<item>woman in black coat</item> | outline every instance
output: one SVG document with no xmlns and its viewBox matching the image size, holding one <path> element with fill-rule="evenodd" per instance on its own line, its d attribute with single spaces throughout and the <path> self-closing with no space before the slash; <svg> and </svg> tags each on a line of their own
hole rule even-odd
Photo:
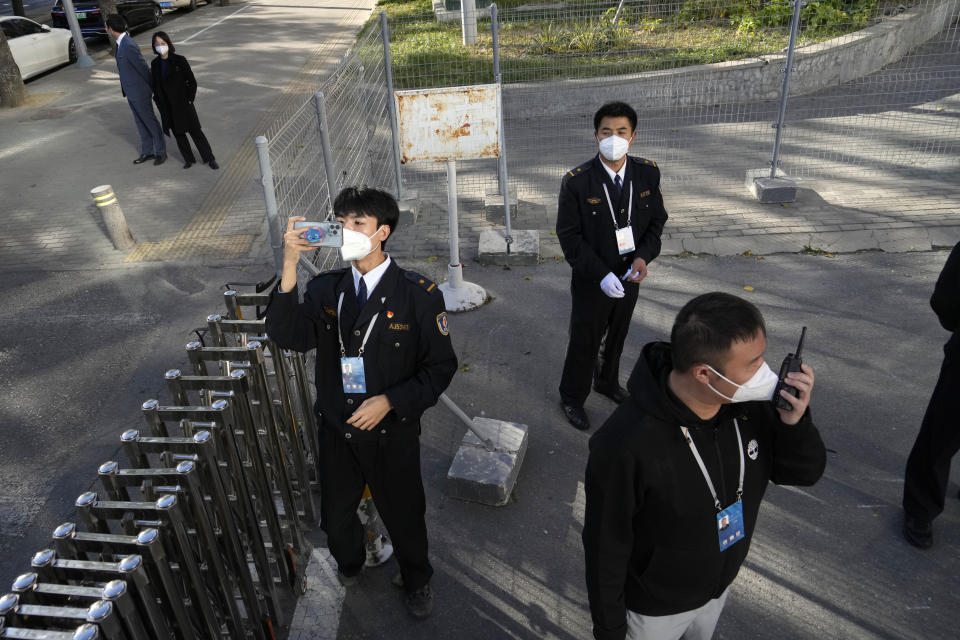
<svg viewBox="0 0 960 640">
<path fill-rule="evenodd" d="M 193 139 L 203 162 L 213 169 L 219 169 L 209 144 L 203 132 L 193 103 L 197 92 L 197 84 L 190 66 L 185 57 L 175 54 L 175 47 L 165 32 L 159 31 L 152 35 L 152 45 L 157 56 L 151 63 L 154 88 L 154 100 L 161 115 L 161 124 L 164 132 L 169 136 L 171 129 L 184 160 L 184 168 L 190 168 L 196 159 L 187 138 L 188 132 Z"/>
</svg>

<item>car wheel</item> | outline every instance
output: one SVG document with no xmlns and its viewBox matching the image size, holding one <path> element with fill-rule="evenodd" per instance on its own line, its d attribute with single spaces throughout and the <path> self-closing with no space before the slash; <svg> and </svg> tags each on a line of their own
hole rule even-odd
<svg viewBox="0 0 960 640">
<path fill-rule="evenodd" d="M 71 38 L 68 44 L 68 60 L 69 64 L 74 64 L 78 58 L 76 45 L 74 40 Z"/>
<path fill-rule="evenodd" d="M 160 25 L 162 20 L 163 15 L 162 10 L 159 6 L 154 6 L 154 17 L 153 26 L 155 27 Z"/>
</svg>

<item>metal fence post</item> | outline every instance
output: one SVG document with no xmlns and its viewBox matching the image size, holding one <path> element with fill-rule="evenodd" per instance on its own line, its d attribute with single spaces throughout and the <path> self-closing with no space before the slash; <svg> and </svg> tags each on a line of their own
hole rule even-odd
<svg viewBox="0 0 960 640">
<path fill-rule="evenodd" d="M 387 105 L 391 130 L 393 163 L 395 172 L 397 199 L 402 201 L 404 197 L 401 171 L 400 150 L 400 141 L 396 110 L 391 58 L 389 28 L 386 11 L 380 11 L 380 17 L 384 56 L 384 66 L 387 96 Z"/>
<path fill-rule="evenodd" d="M 336 176 L 334 172 L 334 164 L 332 154 L 332 149 L 328 133 L 328 126 L 324 95 L 322 91 L 317 91 L 314 95 L 314 102 L 317 115 L 321 146 L 324 166 L 328 188 L 328 218 L 332 213 L 332 208 L 333 202 L 337 195 L 339 190 L 336 184 Z"/>
<path fill-rule="evenodd" d="M 500 193 L 503 197 L 505 222 L 505 239 L 506 255 L 510 255 L 512 239 L 511 230 L 508 176 L 507 164 L 505 150 L 505 121 L 502 101 L 503 87 L 500 67 L 498 11 L 497 6 L 494 2 L 491 6 L 491 20 L 493 59 L 495 82 L 500 88 L 497 101 L 497 114 L 499 125 L 499 140 L 500 154 L 498 160 L 498 185 Z"/>
<path fill-rule="evenodd" d="M 778 164 L 786 109 L 789 96 L 789 86 L 792 69 L 792 62 L 799 25 L 801 10 L 806 4 L 805 0 L 793 0 L 793 12 L 789 42 L 786 60 L 777 121 L 775 125 L 776 130 L 769 178 L 775 178 Z"/>
<path fill-rule="evenodd" d="M 464 46 L 474 46 L 477 42 L 477 28 L 476 5 L 475 0 L 461 0 L 462 36 Z"/>
<path fill-rule="evenodd" d="M 277 203 L 269 154 L 269 144 L 266 136 L 258 136 L 255 140 L 261 175 L 261 185 L 263 189 L 266 209 L 268 227 L 276 270 L 278 274 L 282 271 L 283 261 L 283 235 L 281 231 Z"/>
</svg>

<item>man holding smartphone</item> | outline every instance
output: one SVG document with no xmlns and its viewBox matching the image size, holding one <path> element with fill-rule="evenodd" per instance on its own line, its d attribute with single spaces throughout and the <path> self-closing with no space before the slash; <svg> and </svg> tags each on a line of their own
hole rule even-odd
<svg viewBox="0 0 960 640">
<path fill-rule="evenodd" d="M 420 419 L 425 410 L 433 406 L 449 384 L 458 366 L 450 338 L 443 297 L 436 284 L 416 273 L 399 268 L 382 249 L 398 223 L 399 211 L 394 198 L 381 190 L 345 188 L 334 201 L 334 212 L 342 227 L 341 257 L 352 266 L 324 273 L 309 281 L 301 303 L 297 291 L 297 264 L 301 253 L 316 248 L 294 224 L 304 218 L 291 217 L 287 225 L 281 281 L 267 309 L 266 331 L 279 346 L 303 352 L 316 348 L 316 411 L 320 428 L 321 527 L 327 534 L 329 548 L 338 565 L 338 576 L 345 587 L 354 584 L 366 561 L 362 524 L 356 510 L 367 484 L 393 544 L 408 612 L 418 620 L 430 615 L 434 603 L 429 581 L 433 571 L 428 559 L 424 493 L 420 469 Z"/>
<path fill-rule="evenodd" d="M 660 236 L 667 218 L 660 190 L 660 173 L 654 162 L 626 154 L 636 135 L 637 113 L 624 102 L 612 102 L 602 106 L 594 116 L 595 137 L 600 152 L 588 162 L 568 172 L 563 178 L 559 195 L 556 230 L 565 258 L 572 268 L 571 288 L 572 304 L 568 345 L 559 390 L 563 411 L 570 424 L 581 431 L 591 427 L 583 405 L 590 392 L 591 377 L 594 389 L 619 404 L 628 396 L 619 381 L 619 361 L 639 292 L 639 283 L 646 277 L 648 264 L 660 254 Z"/>
</svg>

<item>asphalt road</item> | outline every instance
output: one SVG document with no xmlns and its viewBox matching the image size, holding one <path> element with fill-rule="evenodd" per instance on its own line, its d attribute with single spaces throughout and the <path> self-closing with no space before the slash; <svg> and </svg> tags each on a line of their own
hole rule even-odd
<svg viewBox="0 0 960 640">
<path fill-rule="evenodd" d="M 944 334 L 926 303 L 946 252 L 891 254 L 874 252 L 833 257 L 785 254 L 762 258 L 664 258 L 653 263 L 624 353 L 624 379 L 644 342 L 667 337 L 674 313 L 695 293 L 719 289 L 749 297 L 764 311 L 769 329 L 768 359 L 775 365 L 794 345 L 801 325 L 809 326 L 805 360 L 817 370 L 813 410 L 830 452 L 825 478 L 809 490 L 770 487 L 752 548 L 718 628 L 719 638 L 954 638 L 960 603 L 960 506 L 955 479 L 945 514 L 935 523 L 936 546 L 926 553 L 914 549 L 900 538 L 902 470 L 941 362 Z M 438 609 L 424 624 L 409 621 L 389 580 L 395 567 L 369 572 L 343 600 L 337 638 L 583 638 L 589 631 L 579 534 L 583 515 L 582 475 L 588 438 L 562 421 L 556 387 L 565 347 L 569 305 L 567 265 L 553 262 L 525 269 L 466 267 L 466 279 L 482 284 L 495 299 L 483 308 L 451 319 L 452 333 L 462 366 L 448 393 L 466 412 L 529 424 L 530 446 L 511 505 L 498 509 L 453 501 L 445 493 L 445 474 L 464 430 L 444 408 L 433 409 L 425 418 L 422 451 Z M 45 545 L 54 526 L 73 517 L 73 498 L 93 486 L 98 464 L 119 457 L 119 433 L 142 424 L 139 403 L 148 398 L 166 399 L 162 372 L 185 363 L 183 347 L 207 314 L 221 310 L 220 286 L 229 281 L 255 281 L 270 271 L 265 265 L 245 267 L 147 266 L 126 269 L 10 274 L 0 285 L 0 321 L 5 337 L 0 346 L 0 421 L 4 444 L 0 449 L 0 584 L 25 570 L 31 553 Z M 596 425 L 613 409 L 605 398 L 591 395 L 586 408 Z M 405 263 L 435 277 L 438 265 Z"/>
</svg>

